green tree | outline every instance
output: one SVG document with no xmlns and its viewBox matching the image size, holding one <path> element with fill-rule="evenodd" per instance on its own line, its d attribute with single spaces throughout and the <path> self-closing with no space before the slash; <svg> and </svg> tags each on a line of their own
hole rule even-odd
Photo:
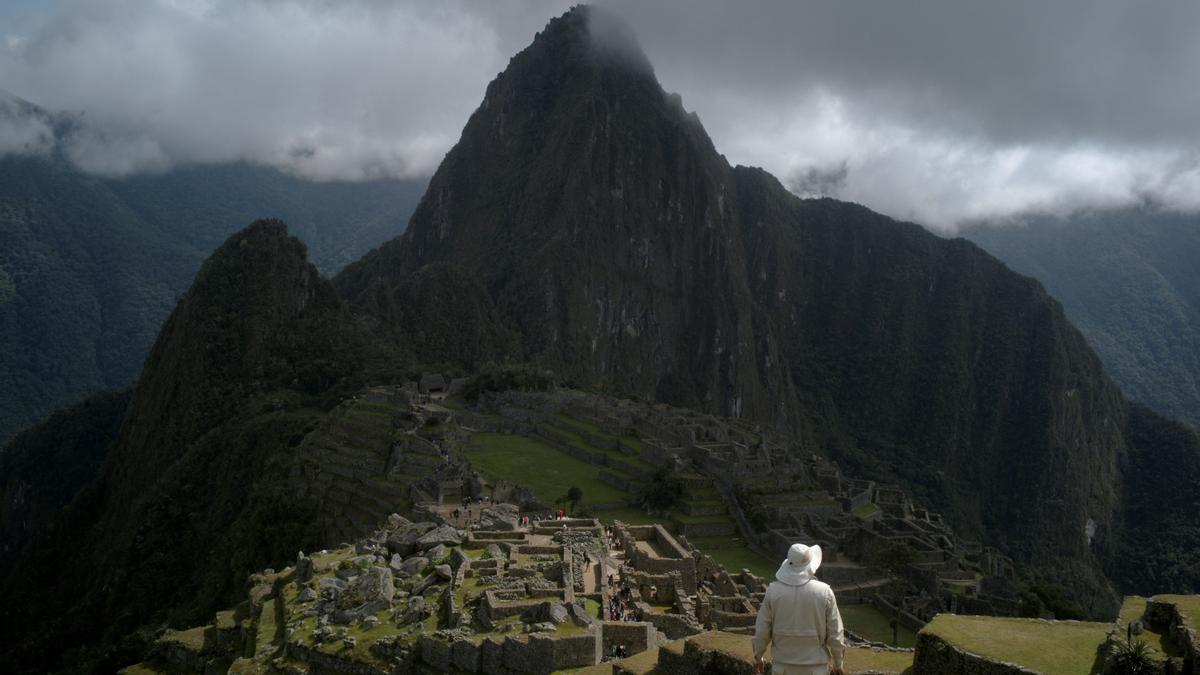
<svg viewBox="0 0 1200 675">
<path fill-rule="evenodd" d="M 684 494 L 685 488 L 684 482 L 668 467 L 664 466 L 657 469 L 649 482 L 642 485 L 635 495 L 635 503 L 646 511 L 653 513 L 664 513 L 668 511 L 680 501 Z"/>
<path fill-rule="evenodd" d="M 578 504 L 583 499 L 583 493 L 580 487 L 572 486 L 564 494 L 556 500 L 556 504 L 570 504 L 570 514 L 573 515 Z"/>
</svg>

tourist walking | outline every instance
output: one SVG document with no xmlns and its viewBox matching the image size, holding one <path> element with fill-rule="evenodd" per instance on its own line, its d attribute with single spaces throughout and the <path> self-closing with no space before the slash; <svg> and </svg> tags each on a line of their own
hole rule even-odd
<svg viewBox="0 0 1200 675">
<path fill-rule="evenodd" d="M 771 674 L 776 675 L 844 675 L 843 662 L 845 644 L 841 619 L 834 593 L 828 585 L 815 579 L 815 574 L 822 561 L 821 547 L 793 544 L 776 574 L 776 580 L 769 585 L 759 610 L 752 645 L 755 658 L 755 673 L 762 673 L 764 669 L 764 655 L 768 646 L 772 649 Z"/>
</svg>

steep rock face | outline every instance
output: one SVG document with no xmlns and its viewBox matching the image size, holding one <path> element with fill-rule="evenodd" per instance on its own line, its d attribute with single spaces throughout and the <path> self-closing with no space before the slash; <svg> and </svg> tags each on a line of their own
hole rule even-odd
<svg viewBox="0 0 1200 675">
<path fill-rule="evenodd" d="M 645 57 L 606 15 L 581 8 L 552 23 L 491 85 L 460 140 L 439 168 L 404 237 L 383 246 L 336 278 L 341 292 L 361 304 L 372 286 L 398 287 L 409 274 L 432 262 L 449 262 L 476 273 L 491 294 L 504 321 L 520 333 L 524 353 L 581 384 L 602 382 L 642 395 L 788 423 L 793 395 L 782 370 L 770 368 L 757 356 L 779 350 L 752 308 L 745 252 L 734 207 L 736 186 L 731 168 L 715 150 L 697 119 L 661 90 Z M 606 25 L 602 43 L 593 39 L 587 19 L 593 12 Z"/>
<path fill-rule="evenodd" d="M 792 429 L 872 478 L 903 482 L 923 499 L 948 512 L 959 530 L 1000 544 L 1039 576 L 1070 586 L 1098 612 L 1116 602 L 1099 566 L 1111 553 L 1120 492 L 1117 457 L 1123 445 L 1124 404 L 1085 342 L 1038 283 L 1015 274 L 967 241 L 941 239 L 912 224 L 899 223 L 851 203 L 797 199 L 764 171 L 727 165 L 694 116 L 661 90 L 644 56 L 608 14 L 584 7 L 551 22 L 495 81 L 438 171 L 405 234 L 348 268 L 335 280 L 342 294 L 385 323 L 394 312 L 372 301 L 431 263 L 452 263 L 477 275 L 489 292 L 502 322 L 518 332 L 527 356 L 571 379 Z"/>
</svg>

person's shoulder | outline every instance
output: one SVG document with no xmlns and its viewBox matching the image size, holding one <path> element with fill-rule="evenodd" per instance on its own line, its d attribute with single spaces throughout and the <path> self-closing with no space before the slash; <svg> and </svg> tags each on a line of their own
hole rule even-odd
<svg viewBox="0 0 1200 675">
<path fill-rule="evenodd" d="M 832 587 L 826 583 L 815 579 L 810 582 L 810 584 L 813 590 L 823 594 L 832 595 L 833 593 Z"/>
</svg>

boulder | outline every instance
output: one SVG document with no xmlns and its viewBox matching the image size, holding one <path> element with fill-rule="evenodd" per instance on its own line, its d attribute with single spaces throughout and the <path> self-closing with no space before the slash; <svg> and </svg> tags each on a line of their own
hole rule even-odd
<svg viewBox="0 0 1200 675">
<path fill-rule="evenodd" d="M 297 602 L 304 603 L 315 601 L 318 597 L 317 591 L 309 587 L 304 587 L 299 593 L 297 597 Z"/>
<path fill-rule="evenodd" d="M 415 556 L 405 560 L 400 567 L 400 571 L 401 575 L 406 577 L 417 573 L 424 569 L 429 564 L 430 560 L 422 556 Z"/>
<path fill-rule="evenodd" d="M 399 571 L 403 566 L 403 557 L 398 554 L 392 554 L 390 559 L 388 563 L 388 567 L 395 573 Z"/>
<path fill-rule="evenodd" d="M 423 547 L 430 547 L 440 544 L 456 546 L 462 544 L 462 532 L 448 525 L 442 525 L 420 536 L 416 541 L 417 545 Z"/>
<path fill-rule="evenodd" d="M 421 553 L 423 556 L 432 560 L 437 560 L 445 557 L 447 553 L 447 547 L 443 544 L 438 544 Z"/>
<path fill-rule="evenodd" d="M 543 602 L 523 612 L 521 619 L 527 623 L 543 623 L 548 622 L 553 626 L 566 622 L 569 618 L 569 612 L 562 604 L 549 602 Z"/>
<path fill-rule="evenodd" d="M 565 623 L 570 618 L 568 610 L 562 604 L 554 603 L 548 608 L 548 616 L 551 622 L 557 625 Z"/>
<path fill-rule="evenodd" d="M 393 513 L 388 516 L 387 523 L 387 529 L 393 531 L 407 525 L 412 525 L 411 521 L 398 514 Z"/>
<path fill-rule="evenodd" d="M 332 600 L 336 600 L 347 586 L 346 582 L 335 577 L 321 577 L 318 581 L 318 591 L 321 597 Z"/>
<path fill-rule="evenodd" d="M 508 558 L 507 557 L 500 547 L 494 543 L 490 543 L 486 548 L 487 557 L 490 558 L 502 560 Z"/>
<path fill-rule="evenodd" d="M 572 621 L 577 625 L 583 627 L 587 627 L 598 622 L 598 619 L 587 612 L 585 608 L 577 603 L 573 602 L 565 606 L 568 613 Z"/>
<path fill-rule="evenodd" d="M 426 602 L 424 596 L 417 595 L 410 598 L 407 607 L 407 611 L 414 614 L 421 614 L 425 612 L 426 606 Z"/>
<path fill-rule="evenodd" d="M 454 573 L 450 566 L 446 564 L 438 565 L 434 568 L 434 573 L 443 580 L 447 580 L 453 579 Z"/>
<path fill-rule="evenodd" d="M 502 530 L 507 531 L 516 530 L 519 525 L 519 509 L 513 504 L 498 504 L 482 509 L 480 516 L 480 528 L 486 530 Z"/>
<path fill-rule="evenodd" d="M 432 522 L 421 522 L 403 525 L 389 535 L 386 541 L 387 549 L 392 552 L 406 557 L 418 549 L 417 541 L 425 534 L 436 527 Z"/>
<path fill-rule="evenodd" d="M 394 586 L 390 570 L 383 567 L 372 567 L 355 579 L 354 585 L 361 593 L 365 602 L 371 605 L 383 604 L 384 608 L 391 606 L 394 592 Z"/>
</svg>

